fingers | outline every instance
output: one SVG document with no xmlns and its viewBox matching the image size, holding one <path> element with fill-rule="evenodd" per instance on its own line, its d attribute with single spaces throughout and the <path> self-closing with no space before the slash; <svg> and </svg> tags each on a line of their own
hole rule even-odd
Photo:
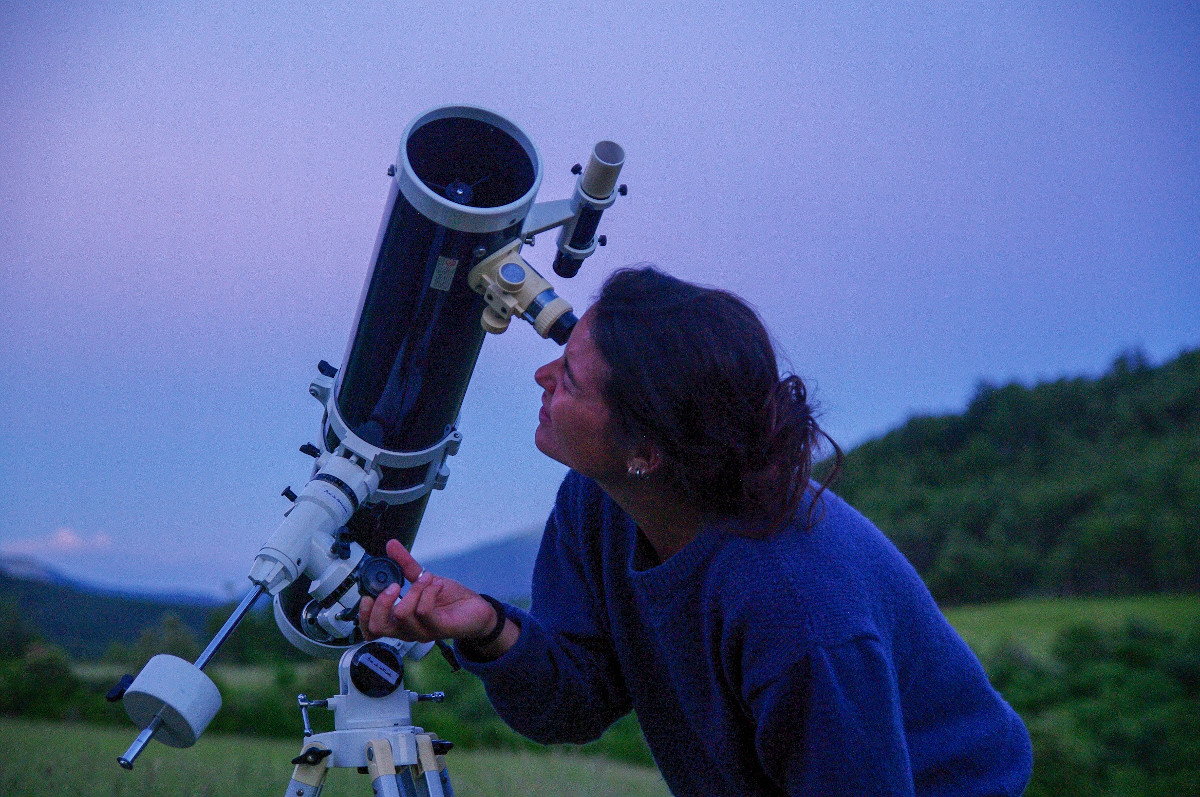
<svg viewBox="0 0 1200 797">
<path fill-rule="evenodd" d="M 374 599 L 368 596 L 363 596 L 359 602 L 358 615 L 358 623 L 364 637 L 368 640 L 375 638 L 369 628 L 370 615 L 374 603 Z"/>
<path fill-rule="evenodd" d="M 435 612 L 438 606 L 438 600 L 442 591 L 442 581 L 435 581 L 429 586 L 420 590 L 420 594 L 413 612 L 414 616 L 426 627 L 432 622 L 437 622 Z"/>
<path fill-rule="evenodd" d="M 464 589 L 455 582 L 447 578 L 426 576 L 410 587 L 403 598 L 394 605 L 392 613 L 402 630 L 400 636 L 404 639 L 419 641 L 431 641 L 461 636 L 463 620 L 456 608 L 461 605 L 461 597 L 457 594 Z"/>
<path fill-rule="evenodd" d="M 454 581 L 425 572 L 398 541 L 388 541 L 387 554 L 401 566 L 402 573 L 411 584 L 401 597 L 399 584 L 390 585 L 374 600 L 364 597 L 359 608 L 359 623 L 365 637 L 371 639 L 382 636 L 421 642 L 478 635 L 494 624 L 494 611 L 478 595 Z"/>
<path fill-rule="evenodd" d="M 411 583 L 416 582 L 423 570 L 420 564 L 414 559 L 406 548 L 397 540 L 393 539 L 388 541 L 386 545 L 386 554 L 399 565 L 406 580 Z"/>
<path fill-rule="evenodd" d="M 400 629 L 400 638 L 410 641 L 430 641 L 440 638 L 428 624 L 433 619 L 438 589 L 434 587 L 432 579 L 426 574 L 422 579 L 411 585 L 403 597 L 392 606 L 390 614 Z M 425 609 L 419 613 L 418 608 L 423 602 Z"/>
<path fill-rule="evenodd" d="M 399 626 L 393 614 L 393 607 L 400 592 L 400 586 L 392 583 L 375 600 L 364 596 L 359 611 L 359 622 L 365 637 L 371 639 L 383 636 L 396 636 Z"/>
<path fill-rule="evenodd" d="M 434 577 L 423 569 L 398 540 L 389 540 L 386 546 L 387 555 L 399 565 L 404 579 L 412 583 L 409 589 L 401 598 L 401 584 L 391 584 L 375 598 L 363 596 L 359 606 L 358 619 L 360 628 L 367 640 L 385 636 L 410 641 L 431 641 L 440 637 L 426 621 L 434 619 L 439 589 L 426 597 L 420 617 L 416 610 Z"/>
</svg>

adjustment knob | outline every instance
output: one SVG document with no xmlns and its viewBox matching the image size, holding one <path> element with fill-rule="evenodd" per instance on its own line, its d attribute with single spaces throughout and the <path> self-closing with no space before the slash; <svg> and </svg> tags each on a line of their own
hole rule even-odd
<svg viewBox="0 0 1200 797">
<path fill-rule="evenodd" d="M 368 556 L 364 557 L 359 567 L 359 588 L 361 593 L 377 598 L 387 587 L 394 583 L 403 583 L 402 573 L 398 564 L 392 560 L 384 557 Z"/>
<path fill-rule="evenodd" d="M 489 307 L 484 310 L 481 316 L 481 325 L 486 332 L 496 334 L 504 332 L 509 327 L 509 320 Z"/>
<path fill-rule="evenodd" d="M 524 283 L 527 275 L 525 270 L 520 264 L 513 262 L 507 262 L 502 265 L 497 274 L 497 281 L 504 290 L 511 293 L 518 291 Z"/>
<path fill-rule="evenodd" d="M 313 766 L 317 764 L 323 759 L 331 755 L 333 751 L 330 749 L 323 749 L 315 747 L 310 747 L 301 754 L 290 761 L 294 765 L 303 765 Z"/>
<path fill-rule="evenodd" d="M 121 700 L 128 689 L 134 681 L 134 677 L 130 674 L 124 674 L 118 682 L 106 693 L 105 697 L 108 702 L 117 702 Z"/>
</svg>

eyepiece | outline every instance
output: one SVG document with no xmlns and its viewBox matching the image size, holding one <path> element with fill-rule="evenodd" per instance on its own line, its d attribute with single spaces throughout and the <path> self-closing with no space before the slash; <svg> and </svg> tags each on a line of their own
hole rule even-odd
<svg viewBox="0 0 1200 797">
<path fill-rule="evenodd" d="M 625 159 L 625 152 L 621 146 L 611 141 L 605 140 L 597 143 L 580 179 L 580 188 L 591 197 L 602 200 L 608 198 L 612 193 Z"/>
<path fill-rule="evenodd" d="M 573 312 L 568 311 L 557 319 L 550 327 L 547 333 L 547 337 L 560 345 L 566 345 L 573 328 L 576 324 L 578 320 Z"/>
</svg>

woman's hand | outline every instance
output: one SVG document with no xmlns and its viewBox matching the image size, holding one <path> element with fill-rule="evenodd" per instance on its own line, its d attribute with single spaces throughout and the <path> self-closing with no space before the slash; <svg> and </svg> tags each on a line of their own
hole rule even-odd
<svg viewBox="0 0 1200 797">
<path fill-rule="evenodd" d="M 412 585 L 400 600 L 400 584 L 389 585 L 376 599 L 364 596 L 359 608 L 359 625 L 367 640 L 385 636 L 408 641 L 426 642 L 442 639 L 472 640 L 482 637 L 490 631 L 498 620 L 492 606 L 477 593 L 448 578 L 436 576 L 424 570 L 398 540 L 390 540 L 386 547 L 387 555 L 399 565 L 405 579 Z"/>
</svg>

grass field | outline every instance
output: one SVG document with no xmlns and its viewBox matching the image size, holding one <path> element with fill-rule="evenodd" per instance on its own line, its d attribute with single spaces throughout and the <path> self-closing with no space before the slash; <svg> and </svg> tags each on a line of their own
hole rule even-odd
<svg viewBox="0 0 1200 797">
<path fill-rule="evenodd" d="M 256 795 L 281 796 L 291 775 L 290 759 L 298 752 L 301 737 L 285 741 L 208 734 L 192 749 L 178 750 L 152 743 L 131 773 L 120 769 L 115 761 L 135 737 L 135 727 L 107 728 L 0 717 L 0 744 L 7 754 L 0 761 L 0 797 L 29 797 L 45 795 L 110 795 L 114 797 Z M 1032 600 L 947 609 L 945 615 L 983 658 L 1005 641 L 1020 645 L 1036 657 L 1047 657 L 1053 637 L 1069 626 L 1084 623 L 1114 629 L 1133 619 L 1182 635 L 1200 627 L 1200 596 L 1150 596 L 1118 599 Z M 508 753 L 456 749 L 449 754 L 450 771 L 458 797 L 517 797 L 521 795 L 620 795 L 665 797 L 668 792 L 657 771 L 616 763 L 597 757 L 560 753 Z M 353 771 L 334 769 L 327 782 L 323 797 L 372 793 L 368 778 Z M 268 684 L 274 676 L 271 668 L 220 668 L 225 683 L 245 687 Z M 82 665 L 86 675 L 112 680 L 105 665 Z"/>
<path fill-rule="evenodd" d="M 1047 658 L 1052 640 L 1060 631 L 1073 625 L 1088 623 L 1104 629 L 1116 629 L 1132 619 L 1181 635 L 1200 627 L 1200 595 L 1153 595 L 1123 598 L 1055 599 L 1017 601 L 945 609 L 945 615 L 978 655 L 986 658 L 998 645 L 1008 642 L 1018 644 L 1035 657 Z"/>
<path fill-rule="evenodd" d="M 152 744 L 128 773 L 116 764 L 117 756 L 125 751 L 135 735 L 135 728 L 121 729 L 0 717 L 0 791 L 2 797 L 36 797 L 68 795 L 116 797 L 282 797 L 292 772 L 291 758 L 299 752 L 300 738 L 292 742 L 212 735 L 205 735 L 194 748 L 180 750 Z M 448 756 L 452 780 L 457 797 L 522 797 L 526 795 L 665 797 L 669 794 L 657 771 L 613 763 L 601 758 L 580 755 L 500 753 L 453 750 Z M 322 797 L 372 795 L 370 778 L 353 770 L 336 769 L 328 777 Z"/>
</svg>

